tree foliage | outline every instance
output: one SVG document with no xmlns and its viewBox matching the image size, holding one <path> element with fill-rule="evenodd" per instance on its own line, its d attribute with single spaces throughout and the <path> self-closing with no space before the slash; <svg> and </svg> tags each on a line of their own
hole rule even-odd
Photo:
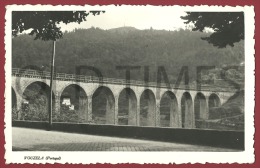
<svg viewBox="0 0 260 168">
<path fill-rule="evenodd" d="M 20 33 L 22 33 L 27 30 L 31 30 L 29 34 L 31 35 L 35 35 L 35 39 L 40 39 L 45 41 L 50 40 L 54 40 L 59 39 L 63 36 L 63 32 L 61 31 L 61 27 L 58 25 L 62 22 L 66 24 L 73 22 L 76 22 L 80 24 L 81 22 L 86 21 L 86 17 L 91 13 L 94 15 L 97 15 L 105 11 L 92 11 L 88 12 L 84 11 L 14 11 L 12 14 L 12 36 L 14 37 L 18 35 Z"/>
<path fill-rule="evenodd" d="M 202 31 L 206 29 L 204 28 L 210 28 L 214 30 L 214 34 L 213 32 L 209 37 L 202 37 L 203 40 L 207 40 L 210 43 L 220 48 L 226 47 L 227 45 L 234 46 L 234 43 L 244 39 L 244 13 L 242 12 L 187 12 L 187 14 L 188 15 L 180 17 L 185 20 L 186 20 L 185 24 L 188 24 L 193 23 L 195 27 L 191 30 L 196 31 Z"/>
</svg>

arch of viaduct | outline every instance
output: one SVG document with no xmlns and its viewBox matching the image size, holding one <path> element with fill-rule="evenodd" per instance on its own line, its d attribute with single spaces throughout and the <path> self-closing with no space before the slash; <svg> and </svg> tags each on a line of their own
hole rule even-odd
<svg viewBox="0 0 260 168">
<path fill-rule="evenodd" d="M 84 106 L 81 112 L 85 121 L 88 122 L 92 120 L 92 104 L 93 96 L 101 89 L 105 90 L 109 95 L 107 98 L 107 110 L 106 114 L 107 118 L 106 124 L 111 124 L 118 125 L 118 107 L 120 95 L 124 89 L 129 93 L 129 113 L 128 124 L 139 126 L 140 124 L 140 106 L 141 98 L 144 94 L 148 95 L 149 102 L 148 105 L 148 126 L 160 126 L 160 107 L 162 99 L 166 94 L 171 98 L 170 117 L 170 127 L 181 128 L 181 127 L 190 128 L 195 128 L 195 116 L 196 118 L 194 103 L 195 99 L 204 100 L 200 102 L 200 111 L 197 117 L 204 119 L 207 119 L 209 115 L 209 102 L 211 97 L 215 97 L 220 105 L 226 102 L 235 92 L 227 92 L 223 91 L 215 92 L 207 90 L 199 90 L 171 89 L 164 87 L 158 88 L 158 87 L 135 85 L 129 85 L 114 83 L 84 82 L 80 82 L 69 80 L 54 80 L 53 92 L 55 100 L 55 105 L 56 111 L 59 111 L 61 103 L 61 96 L 65 89 L 70 86 L 73 85 L 80 87 L 85 92 L 86 96 L 82 101 Z M 16 106 L 19 110 L 23 101 L 23 94 L 28 86 L 36 82 L 45 84 L 45 85 L 49 86 L 50 80 L 47 78 L 38 78 L 33 76 L 29 77 L 13 75 L 12 78 L 12 91 L 14 92 L 16 99 Z"/>
</svg>

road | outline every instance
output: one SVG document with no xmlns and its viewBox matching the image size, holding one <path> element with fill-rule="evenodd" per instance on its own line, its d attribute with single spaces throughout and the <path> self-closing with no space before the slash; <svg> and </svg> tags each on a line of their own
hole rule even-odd
<svg viewBox="0 0 260 168">
<path fill-rule="evenodd" d="M 210 147 L 206 146 L 175 143 L 163 142 L 147 140 L 134 139 L 114 137 L 102 136 L 83 134 L 73 133 L 69 133 L 54 131 L 50 131 L 34 129 L 25 128 L 13 127 L 12 132 L 13 139 L 12 140 L 13 151 L 22 151 L 26 150 L 31 151 L 209 151 L 222 152 L 235 151 L 237 150 L 222 148 Z"/>
</svg>

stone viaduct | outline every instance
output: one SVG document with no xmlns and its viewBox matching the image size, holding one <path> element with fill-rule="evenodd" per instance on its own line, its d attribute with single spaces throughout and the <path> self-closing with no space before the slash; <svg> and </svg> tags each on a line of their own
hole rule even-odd
<svg viewBox="0 0 260 168">
<path fill-rule="evenodd" d="M 109 124 L 118 125 L 118 103 L 122 96 L 122 91 L 126 91 L 128 95 L 128 100 L 129 104 L 128 108 L 128 125 L 140 126 L 140 104 L 143 97 L 148 100 L 147 113 L 147 126 L 160 126 L 160 109 L 162 98 L 166 96 L 170 97 L 170 127 L 181 128 L 195 128 L 195 119 L 207 119 L 209 115 L 209 108 L 219 106 L 227 101 L 235 93 L 231 91 L 223 90 L 214 91 L 209 89 L 204 89 L 198 90 L 190 88 L 169 88 L 164 85 L 159 86 L 155 83 L 144 84 L 142 81 L 128 81 L 120 79 L 103 78 L 101 79 L 94 77 L 75 75 L 57 73 L 54 78 L 53 87 L 54 103 L 56 111 L 59 112 L 62 99 L 62 95 L 65 89 L 70 86 L 76 86 L 81 95 L 80 101 L 80 112 L 85 122 L 89 122 L 93 120 L 93 115 L 92 106 L 93 98 L 98 92 L 103 91 L 106 93 L 106 120 L 105 124 Z M 50 76 L 49 72 L 29 70 L 13 69 L 12 72 L 12 102 L 19 110 L 24 100 L 23 95 L 26 89 L 31 85 L 37 83 L 49 89 L 50 80 Z M 200 103 L 195 104 L 195 101 Z M 194 107 L 199 105 L 199 108 Z"/>
</svg>

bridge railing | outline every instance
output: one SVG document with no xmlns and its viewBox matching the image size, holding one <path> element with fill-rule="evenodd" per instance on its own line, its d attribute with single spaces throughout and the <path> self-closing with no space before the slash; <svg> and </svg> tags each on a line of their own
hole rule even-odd
<svg viewBox="0 0 260 168">
<path fill-rule="evenodd" d="M 87 83 L 99 83 L 97 82 L 104 83 L 114 84 L 129 85 L 140 86 L 157 87 L 168 88 L 166 87 L 170 86 L 165 83 L 160 83 L 158 87 L 158 84 L 159 83 L 153 82 L 148 82 L 137 80 L 128 80 L 124 79 L 110 78 L 91 76 L 80 75 L 61 73 L 55 73 L 54 77 L 52 77 L 56 80 L 71 81 L 75 81 Z M 12 70 L 12 76 L 16 76 L 33 78 L 37 78 L 50 79 L 51 75 L 50 72 L 46 71 L 40 71 L 28 69 L 24 69 L 14 68 Z M 235 89 L 232 87 L 226 87 L 214 85 L 201 85 L 201 90 L 208 91 L 229 91 L 233 92 Z M 187 85 L 183 85 L 176 87 L 174 85 L 170 85 L 171 88 L 178 89 L 182 89 L 197 90 L 196 86 Z"/>
</svg>

